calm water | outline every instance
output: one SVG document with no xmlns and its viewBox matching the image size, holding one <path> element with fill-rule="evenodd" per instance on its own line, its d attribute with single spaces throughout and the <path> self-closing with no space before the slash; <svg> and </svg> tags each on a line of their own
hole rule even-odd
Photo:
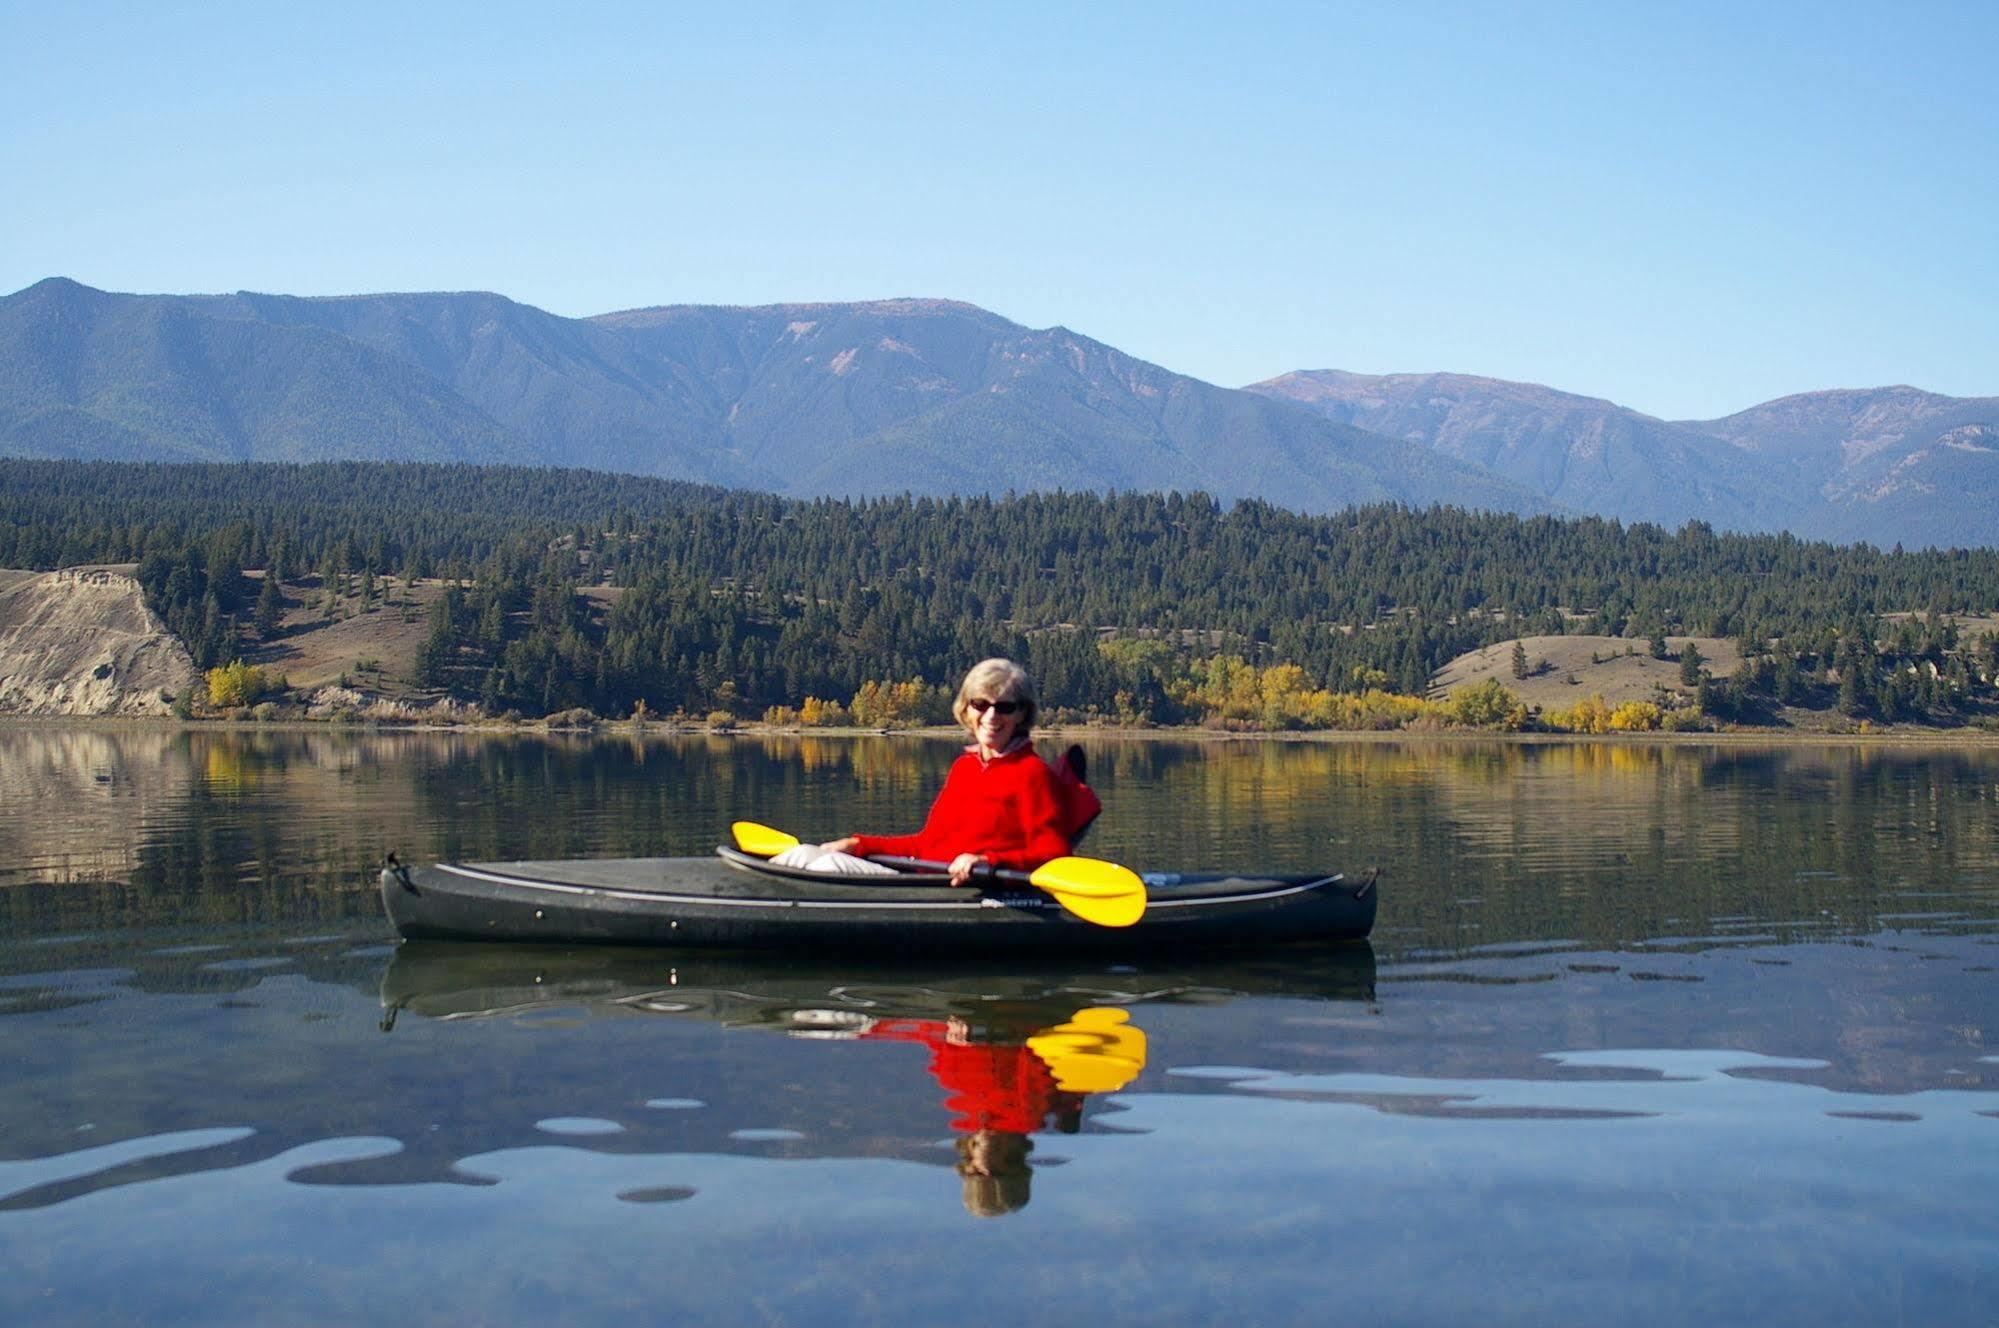
<svg viewBox="0 0 1999 1328">
<path fill-rule="evenodd" d="M 378 859 L 705 853 L 736 815 L 812 835 L 912 826 L 954 749 L 930 740 L 592 740 L 0 728 L 0 1323 L 325 1323 L 1055 1323 L 1999 1323 L 1999 750 L 1085 741 L 1108 812 L 1087 848 L 1145 867 L 1385 868 L 1375 943 L 1171 966 L 874 965 L 392 943 L 372 890 Z"/>
</svg>

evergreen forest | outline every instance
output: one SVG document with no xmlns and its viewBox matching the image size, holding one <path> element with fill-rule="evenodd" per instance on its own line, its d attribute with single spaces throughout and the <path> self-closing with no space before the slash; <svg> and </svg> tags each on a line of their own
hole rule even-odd
<svg viewBox="0 0 1999 1328">
<path fill-rule="evenodd" d="M 1734 638 L 1749 666 L 1726 683 L 1687 668 L 1703 714 L 1755 723 L 1781 705 L 1815 705 L 1882 720 L 1964 724 L 1990 711 L 1999 639 L 1962 640 L 1946 618 L 1999 609 L 1999 550 L 1881 550 L 1711 530 L 1381 505 L 1310 517 L 1252 500 L 1225 506 L 1202 494 L 1031 494 L 1000 497 L 804 500 L 588 471 L 396 463 L 174 464 L 0 460 L 0 566 L 43 570 L 89 563 L 135 563 L 148 600 L 206 669 L 226 666 L 276 630 L 281 585 L 358 586 L 364 606 L 386 584 L 443 583 L 426 624 L 416 683 L 497 713 L 712 714 L 932 719 L 967 664 L 996 653 L 1023 659 L 1061 713 L 1116 722 L 1160 725 L 1223 717 L 1247 726 L 1392 725 L 1393 714 L 1352 706 L 1359 696 L 1421 697 L 1435 669 L 1466 650 L 1527 635 L 1597 633 L 1659 642 L 1668 635 Z"/>
</svg>

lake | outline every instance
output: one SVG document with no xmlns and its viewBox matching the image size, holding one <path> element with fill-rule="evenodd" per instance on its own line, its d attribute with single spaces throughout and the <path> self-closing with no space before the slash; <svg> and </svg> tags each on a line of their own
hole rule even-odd
<svg viewBox="0 0 1999 1328">
<path fill-rule="evenodd" d="M 1081 739 L 1108 810 L 1084 850 L 1144 868 L 1384 869 L 1374 943 L 1157 963 L 957 963 L 397 944 L 381 916 L 373 873 L 387 849 L 410 859 L 704 854 L 742 816 L 811 836 L 914 828 L 956 747 L 926 737 L 552 737 L 26 726 L 0 730 L 0 1323 L 631 1323 L 693 1324 L 1687 1322 L 1995 1324 L 1999 1297 L 1999 748 Z"/>
</svg>

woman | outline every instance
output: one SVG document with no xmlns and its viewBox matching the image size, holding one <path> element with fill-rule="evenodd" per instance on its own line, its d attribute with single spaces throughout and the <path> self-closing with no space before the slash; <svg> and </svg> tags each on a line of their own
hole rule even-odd
<svg viewBox="0 0 1999 1328">
<path fill-rule="evenodd" d="M 773 862 L 825 871 L 875 875 L 889 870 L 866 859 L 875 855 L 911 857 L 947 863 L 952 885 L 963 886 L 985 867 L 1031 870 L 1070 852 L 1071 838 L 1097 814 L 1098 800 L 1079 780 L 1063 781 L 1034 751 L 1030 735 L 1038 710 L 1034 685 L 1024 668 L 1010 660 L 992 658 L 973 666 L 958 690 L 952 713 L 973 740 L 953 765 L 921 831 L 903 836 L 850 835 L 820 846 L 799 846 L 775 857 Z"/>
</svg>

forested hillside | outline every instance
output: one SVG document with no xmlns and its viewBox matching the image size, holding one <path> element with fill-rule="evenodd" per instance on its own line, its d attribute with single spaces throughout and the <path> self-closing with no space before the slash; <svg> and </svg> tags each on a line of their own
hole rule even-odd
<svg viewBox="0 0 1999 1328">
<path fill-rule="evenodd" d="M 1940 620 L 1883 631 L 1879 614 L 1990 614 L 1999 604 L 1999 552 L 1900 553 L 1712 531 L 1374 506 L 1323 517 L 1181 495 L 807 501 L 576 471 L 366 464 L 186 466 L 0 461 L 0 565 L 37 569 L 91 562 L 135 562 L 150 599 L 205 667 L 225 663 L 273 632 L 285 594 L 368 608 L 391 581 L 448 582 L 427 623 L 418 681 L 437 692 L 534 714 L 584 706 L 601 714 L 728 711 L 748 716 L 913 680 L 921 705 L 977 657 L 1006 652 L 1027 659 L 1058 706 L 1135 723 L 1186 719 L 1197 698 L 1279 676 L 1293 691 L 1357 694 L 1374 687 L 1421 695 L 1433 670 L 1467 649 L 1528 634 L 1735 637 L 1749 666 L 1733 686 L 1705 689 L 1706 705 L 1751 716 L 1766 705 L 1818 696 L 1855 714 L 1949 722 L 1979 712 L 1991 690 L 1993 642 L 1961 640 Z"/>
</svg>

